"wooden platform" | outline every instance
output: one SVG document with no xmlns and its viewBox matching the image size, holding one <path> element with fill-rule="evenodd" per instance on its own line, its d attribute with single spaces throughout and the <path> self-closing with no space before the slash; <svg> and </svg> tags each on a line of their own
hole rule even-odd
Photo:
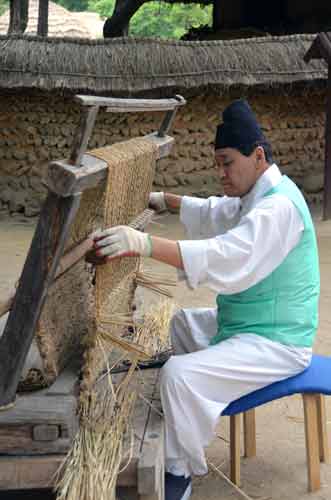
<svg viewBox="0 0 331 500">
<path fill-rule="evenodd" d="M 15 407 L 0 413 L 0 490 L 53 488 L 56 473 L 71 446 L 73 439 L 78 428 L 78 419 L 76 414 L 77 402 L 75 394 L 78 375 L 72 369 L 64 372 L 50 388 L 18 397 Z M 138 391 L 143 397 L 138 397 L 133 418 L 134 436 L 134 446 L 130 462 L 125 458 L 122 465 L 123 469 L 118 478 L 118 498 L 146 500 L 164 500 L 164 437 L 163 420 L 159 413 L 160 407 L 158 392 L 158 370 L 137 371 L 136 380 Z M 152 409 L 151 405 L 159 410 Z"/>
</svg>

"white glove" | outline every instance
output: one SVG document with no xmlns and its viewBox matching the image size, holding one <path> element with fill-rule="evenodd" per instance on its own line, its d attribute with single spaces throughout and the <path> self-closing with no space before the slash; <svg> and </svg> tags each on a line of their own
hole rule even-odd
<svg viewBox="0 0 331 500">
<path fill-rule="evenodd" d="M 117 226 L 93 233 L 94 243 L 97 257 L 105 257 L 109 260 L 120 257 L 151 256 L 152 252 L 152 245 L 150 235 L 126 226 Z"/>
<path fill-rule="evenodd" d="M 149 196 L 149 207 L 153 209 L 158 213 L 165 212 L 168 208 L 165 199 L 164 192 L 151 192 Z"/>
</svg>

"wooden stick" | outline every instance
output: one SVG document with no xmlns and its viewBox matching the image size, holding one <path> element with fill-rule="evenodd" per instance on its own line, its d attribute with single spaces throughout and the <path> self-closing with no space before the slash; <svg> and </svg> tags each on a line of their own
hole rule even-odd
<svg viewBox="0 0 331 500">
<path fill-rule="evenodd" d="M 214 472 L 218 473 L 226 482 L 230 485 L 246 500 L 252 500 L 252 497 L 251 497 L 244 492 L 243 490 L 230 480 L 230 478 L 225 474 L 216 466 L 210 461 L 208 461 L 208 464 Z"/>
</svg>

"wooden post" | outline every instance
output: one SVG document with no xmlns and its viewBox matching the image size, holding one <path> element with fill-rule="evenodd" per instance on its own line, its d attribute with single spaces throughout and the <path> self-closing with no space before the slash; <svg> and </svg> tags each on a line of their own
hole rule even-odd
<svg viewBox="0 0 331 500">
<path fill-rule="evenodd" d="M 75 133 L 72 149 L 72 153 L 70 157 L 69 163 L 78 167 L 81 165 L 81 161 L 86 150 L 90 136 L 92 132 L 99 108 L 99 106 L 91 106 L 93 107 L 83 108 L 81 112 L 81 117 L 79 125 L 76 130 L 76 135 Z"/>
<path fill-rule="evenodd" d="M 303 396 L 304 411 L 305 429 L 306 449 L 308 473 L 308 490 L 311 492 L 317 491 L 320 487 L 320 473 L 319 450 L 319 444 L 317 420 L 317 407 L 315 394 L 304 393 Z"/>
<path fill-rule="evenodd" d="M 255 412 L 254 408 L 243 413 L 244 427 L 244 456 L 248 458 L 248 457 L 252 457 L 256 456 L 256 431 Z"/>
<path fill-rule="evenodd" d="M 241 414 L 230 415 L 230 478 L 232 482 L 238 486 L 240 486 L 240 442 Z"/>
<path fill-rule="evenodd" d="M 47 37 L 48 33 L 48 26 L 49 4 L 49 0 L 39 0 L 39 4 L 38 21 L 37 35 L 43 37 Z"/>
<path fill-rule="evenodd" d="M 319 445 L 319 449 L 320 461 L 326 463 L 330 463 L 330 455 L 328 439 L 327 424 L 326 408 L 325 403 L 325 396 L 322 394 L 316 394 L 317 411 L 318 427 Z"/>
<path fill-rule="evenodd" d="M 329 64 L 328 69 L 327 97 L 326 121 L 325 134 L 325 158 L 324 181 L 324 189 L 323 212 L 323 220 L 328 220 L 331 216 L 331 64 Z"/>
<path fill-rule="evenodd" d="M 9 25 L 8 34 L 17 33 L 24 33 L 27 26 L 28 20 L 28 10 L 29 0 L 10 0 L 10 20 Z"/>
<path fill-rule="evenodd" d="M 80 196 L 73 196 L 62 198 L 50 192 L 43 207 L 35 233 L 23 270 L 13 304 L 3 335 L 0 340 L 0 407 L 8 405 L 14 401 L 17 387 L 26 356 L 30 348 L 37 323 L 49 288 L 54 278 L 57 266 L 60 260 L 69 230 L 79 206 Z"/>
</svg>

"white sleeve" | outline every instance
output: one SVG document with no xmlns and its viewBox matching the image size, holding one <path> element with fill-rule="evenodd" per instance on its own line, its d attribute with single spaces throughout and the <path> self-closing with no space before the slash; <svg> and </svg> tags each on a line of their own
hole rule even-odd
<svg viewBox="0 0 331 500">
<path fill-rule="evenodd" d="M 182 199 L 180 213 L 180 219 L 185 227 L 188 238 L 192 239 L 212 237 L 224 233 L 238 223 L 239 219 L 240 202 L 240 198 L 232 198 L 224 196 L 220 197 L 213 196 L 206 199 L 184 196 Z"/>
<path fill-rule="evenodd" d="M 238 225 L 224 234 L 212 238 L 195 241 L 179 241 L 186 279 L 190 287 L 195 288 L 199 285 L 206 285 L 218 293 L 227 294 L 237 293 L 249 288 L 263 279 L 278 267 L 288 254 L 298 243 L 301 237 L 304 227 L 302 219 L 294 204 L 285 196 L 277 194 L 262 199 L 247 215 L 243 216 Z"/>
</svg>

